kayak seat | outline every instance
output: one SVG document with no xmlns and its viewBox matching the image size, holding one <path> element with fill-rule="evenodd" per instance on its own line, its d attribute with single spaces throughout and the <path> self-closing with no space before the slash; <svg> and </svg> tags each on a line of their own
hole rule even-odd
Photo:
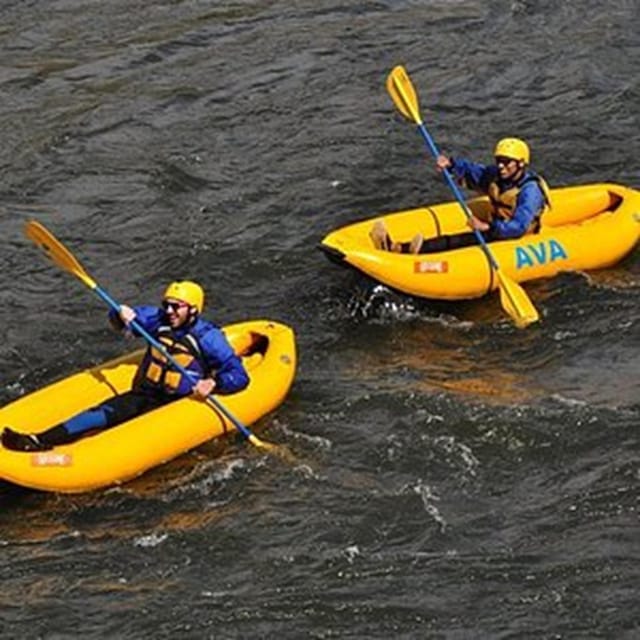
<svg viewBox="0 0 640 640">
<path fill-rule="evenodd" d="M 267 336 L 253 332 L 251 332 L 251 339 L 248 345 L 243 348 L 238 354 L 242 359 L 245 368 L 249 370 L 254 368 L 263 360 L 269 345 L 269 340 Z"/>
</svg>

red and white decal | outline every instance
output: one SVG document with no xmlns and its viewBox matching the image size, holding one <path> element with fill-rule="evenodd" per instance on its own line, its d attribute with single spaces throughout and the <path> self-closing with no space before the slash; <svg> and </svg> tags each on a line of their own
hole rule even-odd
<svg viewBox="0 0 640 640">
<path fill-rule="evenodd" d="M 448 272 L 448 261 L 434 261 L 420 260 L 414 262 L 414 273 L 421 274 L 434 274 L 432 273 L 442 274 Z"/>
<path fill-rule="evenodd" d="M 31 456 L 31 465 L 35 467 L 49 467 L 54 466 L 67 467 L 72 465 L 72 456 L 69 454 L 65 454 L 53 452 L 39 452 Z"/>
</svg>

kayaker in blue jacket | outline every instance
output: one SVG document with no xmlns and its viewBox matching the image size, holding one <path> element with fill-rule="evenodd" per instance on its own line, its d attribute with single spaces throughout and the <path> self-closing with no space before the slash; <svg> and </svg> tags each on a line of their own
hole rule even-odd
<svg viewBox="0 0 640 640">
<path fill-rule="evenodd" d="M 488 196 L 492 206 L 489 219 L 482 219 L 473 215 L 469 221 L 469 226 L 481 232 L 486 241 L 518 238 L 527 233 L 534 233 L 538 231 L 542 214 L 550 207 L 549 189 L 543 178 L 528 168 L 530 161 L 529 145 L 517 138 L 505 138 L 498 142 L 494 150 L 495 165 L 484 165 L 464 159 L 455 159 L 441 154 L 436 160 L 436 168 L 441 172 L 446 168 L 460 184 Z M 417 234 L 409 243 L 392 242 L 382 221 L 377 221 L 371 233 L 372 240 L 378 249 L 417 254 L 439 252 L 479 244 L 474 232 L 446 235 L 425 240 L 421 234 Z"/>
<path fill-rule="evenodd" d="M 189 281 L 178 281 L 170 284 L 165 291 L 161 307 L 147 306 L 130 307 L 122 305 L 118 313 L 111 311 L 108 317 L 115 328 L 136 334 L 135 330 L 129 327 L 133 319 L 166 348 L 179 364 L 192 375 L 186 376 L 176 370 L 157 349 L 150 346 L 145 353 L 136 373 L 132 389 L 128 392 L 118 395 L 43 432 L 35 434 L 21 434 L 6 426 L 2 434 L 2 445 L 9 449 L 23 451 L 38 451 L 74 441 L 88 432 L 113 427 L 141 414 L 183 397 L 193 394 L 197 399 L 203 400 L 212 392 L 227 394 L 239 391 L 248 386 L 249 378 L 241 360 L 234 352 L 223 333 L 217 326 L 200 317 L 204 304 L 204 293 L 199 284 Z"/>
</svg>

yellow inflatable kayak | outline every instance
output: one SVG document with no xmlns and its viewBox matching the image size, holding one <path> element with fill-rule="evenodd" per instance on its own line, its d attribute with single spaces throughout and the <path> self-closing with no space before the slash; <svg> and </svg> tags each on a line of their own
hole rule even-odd
<svg viewBox="0 0 640 640">
<path fill-rule="evenodd" d="M 184 398 L 137 417 L 121 425 L 49 451 L 28 453 L 11 451 L 0 447 L 0 479 L 29 488 L 59 492 L 80 492 L 126 481 L 211 439 L 235 431 L 235 427 L 219 412 L 208 404 L 191 398 Z M 288 326 L 260 319 L 224 327 L 224 332 L 237 354 L 241 355 L 250 377 L 250 384 L 241 392 L 226 396 L 217 396 L 219 402 L 244 425 L 251 424 L 277 407 L 284 399 L 293 382 L 296 364 L 295 334 Z M 22 432 L 38 432 L 56 424 L 119 393 L 129 390 L 138 364 L 145 350 L 135 352 L 71 376 L 25 396 L 0 409 L 0 427 L 8 425 Z"/>
<path fill-rule="evenodd" d="M 543 215 L 540 232 L 517 239 L 492 242 L 488 245 L 503 274 L 517 282 L 549 277 L 564 271 L 589 270 L 611 266 L 631 251 L 640 239 L 640 191 L 613 184 L 594 184 L 582 186 L 551 189 L 552 210 Z M 330 233 L 322 241 L 321 248 L 332 261 L 351 267 L 392 288 L 419 297 L 450 300 L 480 297 L 497 288 L 498 282 L 486 256 L 478 245 L 445 252 L 413 255 L 395 253 L 375 249 L 369 235 L 375 220 L 383 220 L 392 239 L 397 242 L 408 242 L 418 231 L 426 238 L 469 231 L 464 213 L 457 202 L 441 204 L 387 214 L 346 226 Z M 491 208 L 486 196 L 468 200 L 469 207 L 474 214 L 481 214 Z"/>
</svg>

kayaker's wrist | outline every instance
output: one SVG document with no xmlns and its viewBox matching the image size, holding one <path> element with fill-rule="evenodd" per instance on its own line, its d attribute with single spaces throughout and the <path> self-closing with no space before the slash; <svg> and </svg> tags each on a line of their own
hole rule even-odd
<svg viewBox="0 0 640 640">
<path fill-rule="evenodd" d="M 446 167 L 448 171 L 454 175 L 456 175 L 456 163 L 454 158 L 453 157 L 449 157 L 449 163 Z"/>
</svg>

